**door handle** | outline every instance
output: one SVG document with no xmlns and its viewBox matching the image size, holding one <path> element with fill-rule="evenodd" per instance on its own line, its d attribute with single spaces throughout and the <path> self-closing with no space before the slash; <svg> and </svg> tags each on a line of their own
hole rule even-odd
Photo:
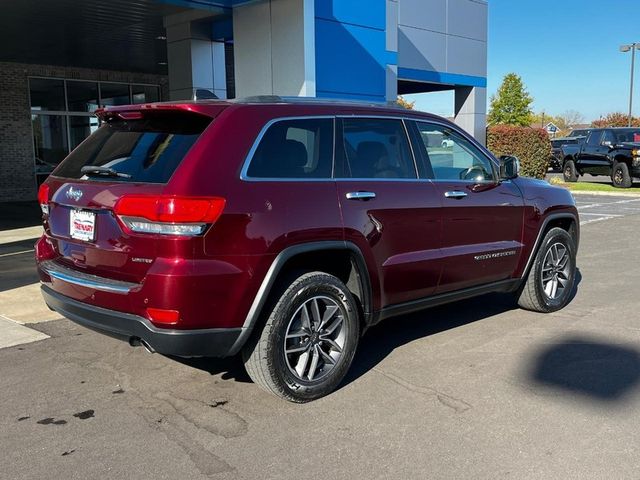
<svg viewBox="0 0 640 480">
<path fill-rule="evenodd" d="M 461 199 L 467 196 L 467 193 L 466 193 L 462 191 L 452 190 L 454 191 L 446 191 L 444 195 L 446 198 Z"/>
<path fill-rule="evenodd" d="M 358 191 L 354 192 L 350 192 L 346 193 L 346 198 L 350 200 L 359 200 L 366 201 L 372 199 L 373 199 L 377 196 L 374 192 L 364 191 Z"/>
</svg>

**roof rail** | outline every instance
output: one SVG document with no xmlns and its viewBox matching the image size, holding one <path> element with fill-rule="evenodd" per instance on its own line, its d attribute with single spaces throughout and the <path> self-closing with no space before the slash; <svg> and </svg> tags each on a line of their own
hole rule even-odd
<svg viewBox="0 0 640 480">
<path fill-rule="evenodd" d="M 241 97 L 229 100 L 229 102 L 234 103 L 283 103 L 285 102 L 284 98 L 277 95 L 257 95 L 253 96 Z"/>
<path fill-rule="evenodd" d="M 324 104 L 329 103 L 377 107 L 396 108 L 402 109 L 404 108 L 393 101 L 381 102 L 377 102 L 369 100 L 345 99 L 337 98 L 322 98 L 314 97 L 292 96 L 264 95 L 241 97 L 229 101 L 233 103 L 320 103 Z"/>
</svg>

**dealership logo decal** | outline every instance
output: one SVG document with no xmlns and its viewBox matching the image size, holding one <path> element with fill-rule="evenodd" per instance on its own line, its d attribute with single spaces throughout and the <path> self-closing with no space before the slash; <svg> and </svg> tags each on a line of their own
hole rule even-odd
<svg viewBox="0 0 640 480">
<path fill-rule="evenodd" d="M 474 256 L 474 259 L 477 261 L 487 260 L 492 259 L 510 256 L 516 255 L 516 251 L 514 250 L 508 250 L 510 251 L 496 252 L 485 254 Z"/>
<path fill-rule="evenodd" d="M 77 189 L 74 190 L 72 186 L 67 190 L 66 195 L 66 197 L 75 201 L 79 201 L 83 195 L 83 193 L 81 190 Z"/>
</svg>

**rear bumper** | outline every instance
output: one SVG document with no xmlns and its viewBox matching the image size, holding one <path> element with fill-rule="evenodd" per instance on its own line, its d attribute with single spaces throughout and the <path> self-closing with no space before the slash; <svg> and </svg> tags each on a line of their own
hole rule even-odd
<svg viewBox="0 0 640 480">
<path fill-rule="evenodd" d="M 243 328 L 226 328 L 183 330 L 157 328 L 145 318 L 135 315 L 102 308 L 77 301 L 56 292 L 47 286 L 42 284 L 41 289 L 45 301 L 49 307 L 76 323 L 96 331 L 133 344 L 140 342 L 145 344 L 152 350 L 158 353 L 183 357 L 224 357 L 236 354 L 239 350 L 245 337 Z"/>
</svg>

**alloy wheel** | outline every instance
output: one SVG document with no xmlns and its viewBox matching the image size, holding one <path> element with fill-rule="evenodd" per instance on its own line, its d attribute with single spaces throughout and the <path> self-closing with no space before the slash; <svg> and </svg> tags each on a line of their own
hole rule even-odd
<svg viewBox="0 0 640 480">
<path fill-rule="evenodd" d="M 569 283 L 571 274 L 570 253 L 566 245 L 558 242 L 553 244 L 548 250 L 543 259 L 541 280 L 544 293 L 549 299 L 554 300 L 561 297 Z"/>
<path fill-rule="evenodd" d="M 285 359 L 290 372 L 298 379 L 302 381 L 316 381 L 326 376 L 336 365 L 342 356 L 346 339 L 346 326 L 342 309 L 336 301 L 326 296 L 316 296 L 307 300 L 298 308 L 289 321 L 286 331 L 284 342 Z"/>
<path fill-rule="evenodd" d="M 624 179 L 623 173 L 621 169 L 617 167 L 614 173 L 614 184 L 619 185 L 623 183 Z"/>
</svg>

